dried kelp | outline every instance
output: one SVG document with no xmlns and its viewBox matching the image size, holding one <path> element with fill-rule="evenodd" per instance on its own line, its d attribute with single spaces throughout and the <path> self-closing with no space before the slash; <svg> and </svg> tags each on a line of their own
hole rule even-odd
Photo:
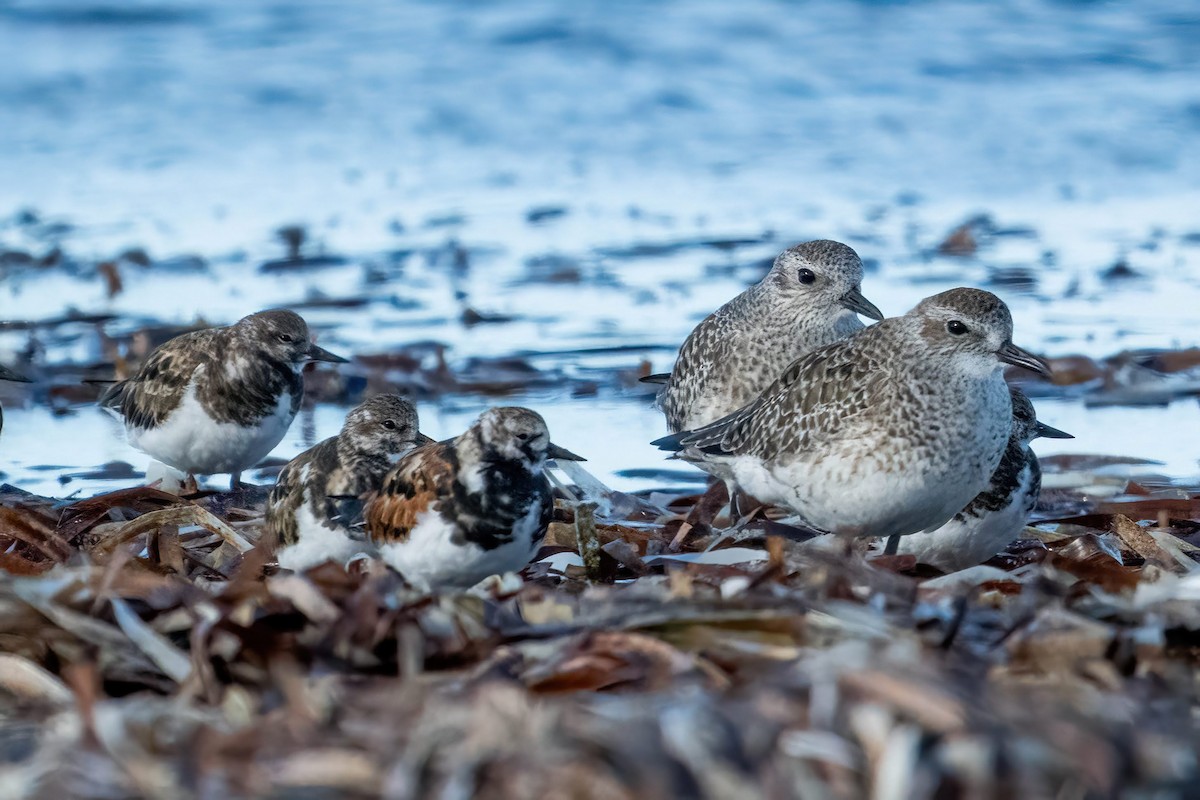
<svg viewBox="0 0 1200 800">
<path fill-rule="evenodd" d="M 1100 503 L 1060 486 L 1040 515 L 1050 517 L 990 563 L 944 577 L 905 558 L 870 560 L 858 546 L 775 536 L 784 525 L 751 517 L 736 542 L 719 542 L 709 495 L 665 498 L 670 510 L 618 495 L 600 497 L 594 523 L 563 498 L 542 556 L 521 581 L 492 582 L 462 594 L 424 594 L 377 562 L 321 566 L 304 575 L 279 572 L 258 540 L 261 494 L 184 499 L 148 487 L 124 490 L 68 504 L 11 492 L 0 495 L 0 540 L 8 573 L 0 583 L 0 781 L 5 797 L 485 797 L 705 798 L 1183 796 L 1198 773 L 1196 654 L 1200 639 L 1200 572 L 1195 561 L 1200 499 L 1131 485 Z M 584 531 L 590 568 L 582 567 L 576 530 Z"/>
</svg>

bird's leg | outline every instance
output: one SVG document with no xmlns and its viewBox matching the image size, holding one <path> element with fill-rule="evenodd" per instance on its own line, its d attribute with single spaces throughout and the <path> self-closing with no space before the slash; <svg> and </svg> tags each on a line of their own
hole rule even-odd
<svg viewBox="0 0 1200 800">
<path fill-rule="evenodd" d="M 883 553 L 884 556 L 896 555 L 898 551 L 898 547 L 900 543 L 901 535 L 894 535 L 887 538 L 886 544 Z"/>
<path fill-rule="evenodd" d="M 230 492 L 237 492 L 241 486 L 241 472 L 231 472 Z"/>
<path fill-rule="evenodd" d="M 778 507 L 771 506 L 760 501 L 742 489 L 732 480 L 727 480 L 726 484 L 729 496 L 729 508 L 732 525 L 748 522 L 756 514 L 766 519 L 779 518 L 776 514 L 782 513 Z"/>
<path fill-rule="evenodd" d="M 855 551 L 854 542 L 863 535 L 863 530 L 861 526 L 843 526 L 836 526 L 832 532 L 842 543 L 844 547 L 844 554 L 847 559 L 854 557 Z"/>
<path fill-rule="evenodd" d="M 729 512 L 731 525 L 736 525 L 745 515 L 744 503 L 745 498 L 739 490 L 737 484 L 732 480 L 726 480 L 725 483 L 727 489 L 729 500 Z"/>
</svg>

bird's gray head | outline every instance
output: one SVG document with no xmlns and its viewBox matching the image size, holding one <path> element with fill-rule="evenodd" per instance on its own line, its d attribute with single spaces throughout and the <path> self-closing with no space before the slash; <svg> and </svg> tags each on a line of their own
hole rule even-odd
<svg viewBox="0 0 1200 800">
<path fill-rule="evenodd" d="M 346 419 L 339 438 L 339 446 L 346 445 L 356 453 L 384 456 L 394 460 L 422 444 L 433 441 L 419 433 L 419 422 L 416 408 L 409 399 L 396 395 L 377 395 L 366 400 L 351 410 Z"/>
<path fill-rule="evenodd" d="M 827 309 L 830 314 L 848 311 L 876 320 L 883 319 L 882 312 L 863 296 L 861 289 L 863 266 L 858 254 L 845 244 L 828 240 L 817 240 L 799 244 L 789 248 L 777 257 L 765 282 L 786 296 L 811 307 Z"/>
<path fill-rule="evenodd" d="M 1043 360 L 1012 343 L 1013 324 L 1010 311 L 1002 300 L 990 292 L 971 288 L 957 288 L 923 299 L 906 317 L 916 325 L 927 350 L 954 358 L 963 368 L 986 374 L 996 371 L 1005 363 L 1020 366 L 1048 376 L 1050 367 Z"/>
<path fill-rule="evenodd" d="M 324 361 L 345 364 L 347 360 L 311 343 L 308 326 L 298 314 L 284 309 L 275 309 L 252 314 L 239 321 L 235 327 L 246 334 L 249 341 L 269 357 L 295 365 L 301 365 L 309 361 Z"/>
<path fill-rule="evenodd" d="M 1030 400 L 1024 392 L 1014 386 L 1010 386 L 1013 418 L 1012 427 L 1010 438 L 1018 441 L 1023 445 L 1027 445 L 1036 438 L 1047 438 L 1070 439 L 1074 437 L 1070 434 L 1045 424 L 1038 421 L 1035 408 Z"/>
<path fill-rule="evenodd" d="M 511 461 L 521 464 L 531 471 L 540 469 L 547 458 L 557 458 L 567 460 L 583 460 L 567 451 L 551 443 L 547 426 L 542 417 L 534 411 L 519 407 L 502 407 L 491 409 L 483 413 L 473 427 L 477 434 L 481 459 L 485 461 Z"/>
</svg>

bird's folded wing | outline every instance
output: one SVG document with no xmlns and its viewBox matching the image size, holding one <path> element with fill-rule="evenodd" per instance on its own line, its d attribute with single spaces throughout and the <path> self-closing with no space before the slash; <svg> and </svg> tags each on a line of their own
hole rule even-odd
<svg viewBox="0 0 1200 800">
<path fill-rule="evenodd" d="M 214 329 L 184 334 L 169 340 L 154 351 L 132 378 L 117 383 L 108 388 L 99 400 L 100 405 L 117 412 L 132 426 L 142 428 L 156 427 L 179 405 L 197 368 L 210 358 L 210 344 L 215 334 Z"/>
<path fill-rule="evenodd" d="M 677 451 L 689 449 L 711 455 L 752 455 L 769 458 L 780 452 L 799 452 L 835 438 L 848 429 L 874 402 L 886 371 L 879 361 L 834 345 L 813 352 L 795 361 L 756 400 L 720 420 L 693 431 L 684 432 L 653 442 L 662 449 Z"/>
<path fill-rule="evenodd" d="M 417 523 L 420 516 L 431 508 L 439 498 L 449 498 L 453 487 L 455 468 L 454 452 L 451 443 L 443 442 L 421 446 L 405 455 L 385 478 L 381 490 L 369 500 L 365 514 L 367 532 L 370 538 L 379 543 L 404 541 Z"/>
<path fill-rule="evenodd" d="M 670 387 L 669 396 L 660 394 L 660 401 L 670 424 L 680 424 L 705 388 L 709 387 L 715 375 L 719 375 L 736 356 L 737 338 L 729 316 L 718 311 L 708 317 L 697 326 L 685 341 L 679 352 L 671 375 L 676 379 Z"/>
<path fill-rule="evenodd" d="M 304 493 L 301 486 L 302 465 L 297 460 L 293 460 L 280 471 L 275 485 L 269 493 L 266 508 L 266 532 L 275 536 L 275 540 L 279 546 L 295 544 L 298 540 L 299 534 L 295 514 L 304 499 Z"/>
</svg>

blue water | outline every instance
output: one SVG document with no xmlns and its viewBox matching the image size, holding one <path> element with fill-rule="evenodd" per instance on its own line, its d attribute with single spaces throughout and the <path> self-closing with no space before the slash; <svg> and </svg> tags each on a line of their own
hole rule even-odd
<svg viewBox="0 0 1200 800">
<path fill-rule="evenodd" d="M 1047 2 L 535 2 L 73 2 L 0 0 L 0 246 L 41 254 L 58 244 L 76 266 L 45 270 L 0 266 L 0 319 L 48 319 L 72 310 L 117 314 L 116 333 L 150 321 L 230 320 L 257 308 L 309 298 L 370 295 L 366 307 L 318 312 L 326 341 L 348 352 L 377 352 L 418 339 L 444 342 L 452 360 L 533 350 L 570 351 L 545 366 L 582 371 L 647 358 L 662 370 L 693 323 L 761 273 L 762 260 L 799 238 L 831 237 L 849 241 L 873 266 L 864 288 L 886 313 L 901 313 L 924 295 L 961 283 L 988 285 L 1010 300 L 1020 341 L 1049 353 L 1106 356 L 1125 348 L 1197 345 L 1200 253 L 1200 7 L 1195 2 L 1091 3 Z M 0 451 L 0 470 L 34 489 L 56 488 L 38 462 L 83 467 L 114 458 L 138 461 L 94 412 L 51 418 L 45 393 L 15 396 Z M 528 399 L 591 444 L 600 473 L 660 463 L 644 442 L 661 430 L 645 399 L 612 389 L 590 399 L 547 391 Z M 1177 434 L 1197 412 L 1190 400 L 1163 410 L 1120 410 L 1120 423 L 1141 433 L 1114 441 L 1112 415 L 1063 401 L 1046 408 L 1047 421 L 1084 432 L 1070 448 L 1162 457 L 1175 475 L 1193 471 L 1200 444 Z M 127 279 L 124 292 L 109 300 L 91 265 L 134 245 L 161 259 L 198 255 L 206 266 Z M 308 252 L 342 255 L 344 264 L 301 274 L 260 274 L 256 266 L 283 253 L 271 232 L 287 222 L 309 227 Z M 969 260 L 930 255 L 949 228 L 983 211 L 1000 230 Z M 42 364 L 99 359 L 99 338 L 89 329 L 40 343 Z M 490 400 L 459 397 L 424 410 L 446 434 Z M 339 409 L 321 409 L 316 424 L 288 436 L 282 456 L 337 427 Z M 462 304 L 516 320 L 469 328 L 458 323 Z M 0 331 L 0 357 L 7 361 L 31 344 L 27 331 Z M 441 256 L 450 241 L 470 252 L 470 268 L 455 275 Z M 546 263 L 568 264 L 578 283 L 547 282 Z M 575 350 L 618 345 L 643 349 L 620 356 L 580 356 Z M 1121 259 L 1141 278 L 1114 284 L 1103 273 Z M 38 224 L 18 224 L 15 213 L 35 209 Z M 702 243 L 730 239 L 755 242 L 726 248 Z M 30 436 L 55 452 L 29 453 Z"/>
</svg>

